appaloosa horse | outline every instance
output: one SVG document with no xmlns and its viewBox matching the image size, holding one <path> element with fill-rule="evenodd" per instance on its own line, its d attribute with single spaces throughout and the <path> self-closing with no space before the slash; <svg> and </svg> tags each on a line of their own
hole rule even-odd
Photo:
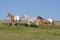
<svg viewBox="0 0 60 40">
<path fill-rule="evenodd" d="M 45 19 L 39 16 L 36 18 L 41 20 L 39 21 L 43 24 L 49 24 L 54 25 L 54 21 L 51 19 Z"/>
<path fill-rule="evenodd" d="M 7 17 L 10 17 L 12 25 L 14 25 L 14 24 L 19 22 L 21 19 L 21 17 L 19 16 L 14 16 L 10 13 L 8 13 Z M 19 24 L 18 23 L 18 25 L 19 25 Z"/>
</svg>

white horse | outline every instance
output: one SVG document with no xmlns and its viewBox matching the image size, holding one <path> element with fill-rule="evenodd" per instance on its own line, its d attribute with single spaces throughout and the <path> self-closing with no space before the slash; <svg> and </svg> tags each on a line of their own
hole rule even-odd
<svg viewBox="0 0 60 40">
<path fill-rule="evenodd" d="M 29 17 L 31 16 L 25 15 L 23 13 L 23 17 L 27 20 L 28 26 L 32 23 L 35 22 L 38 27 L 38 22 L 37 17 L 33 18 Z"/>
</svg>

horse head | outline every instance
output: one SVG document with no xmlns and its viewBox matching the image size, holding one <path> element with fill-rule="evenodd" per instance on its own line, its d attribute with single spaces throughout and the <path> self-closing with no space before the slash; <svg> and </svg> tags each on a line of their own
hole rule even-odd
<svg viewBox="0 0 60 40">
<path fill-rule="evenodd" d="M 15 17 L 10 13 L 8 13 L 7 17 Z"/>
</svg>

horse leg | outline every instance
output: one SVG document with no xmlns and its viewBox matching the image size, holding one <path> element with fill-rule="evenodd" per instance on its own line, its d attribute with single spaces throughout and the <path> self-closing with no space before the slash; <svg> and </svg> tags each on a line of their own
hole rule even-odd
<svg viewBox="0 0 60 40">
<path fill-rule="evenodd" d="M 52 29 L 54 25 L 54 20 L 51 24 L 51 28 L 49 29 Z"/>
<path fill-rule="evenodd" d="M 12 25 L 13 27 L 15 23 L 12 23 Z"/>
<path fill-rule="evenodd" d="M 14 25 L 15 24 L 13 19 L 11 19 L 12 25 L 13 27 Z"/>
<path fill-rule="evenodd" d="M 19 20 L 18 22 L 18 28 L 19 26 Z"/>
<path fill-rule="evenodd" d="M 52 27 L 54 24 L 54 20 L 52 23 Z"/>
<path fill-rule="evenodd" d="M 42 29 L 44 29 L 44 23 L 42 21 Z"/>
<path fill-rule="evenodd" d="M 19 26 L 19 19 L 18 21 L 16 18 L 15 23 L 17 23 L 18 28 Z"/>
<path fill-rule="evenodd" d="M 38 21 L 36 21 L 36 25 L 38 26 Z"/>
<path fill-rule="evenodd" d="M 30 22 L 28 22 L 28 27 L 31 27 Z"/>
</svg>

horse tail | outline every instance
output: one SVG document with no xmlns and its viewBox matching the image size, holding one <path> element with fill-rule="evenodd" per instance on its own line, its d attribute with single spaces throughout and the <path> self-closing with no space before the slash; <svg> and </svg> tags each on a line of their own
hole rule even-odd
<svg viewBox="0 0 60 40">
<path fill-rule="evenodd" d="M 52 27 L 54 24 L 54 20 L 52 23 Z"/>
</svg>

